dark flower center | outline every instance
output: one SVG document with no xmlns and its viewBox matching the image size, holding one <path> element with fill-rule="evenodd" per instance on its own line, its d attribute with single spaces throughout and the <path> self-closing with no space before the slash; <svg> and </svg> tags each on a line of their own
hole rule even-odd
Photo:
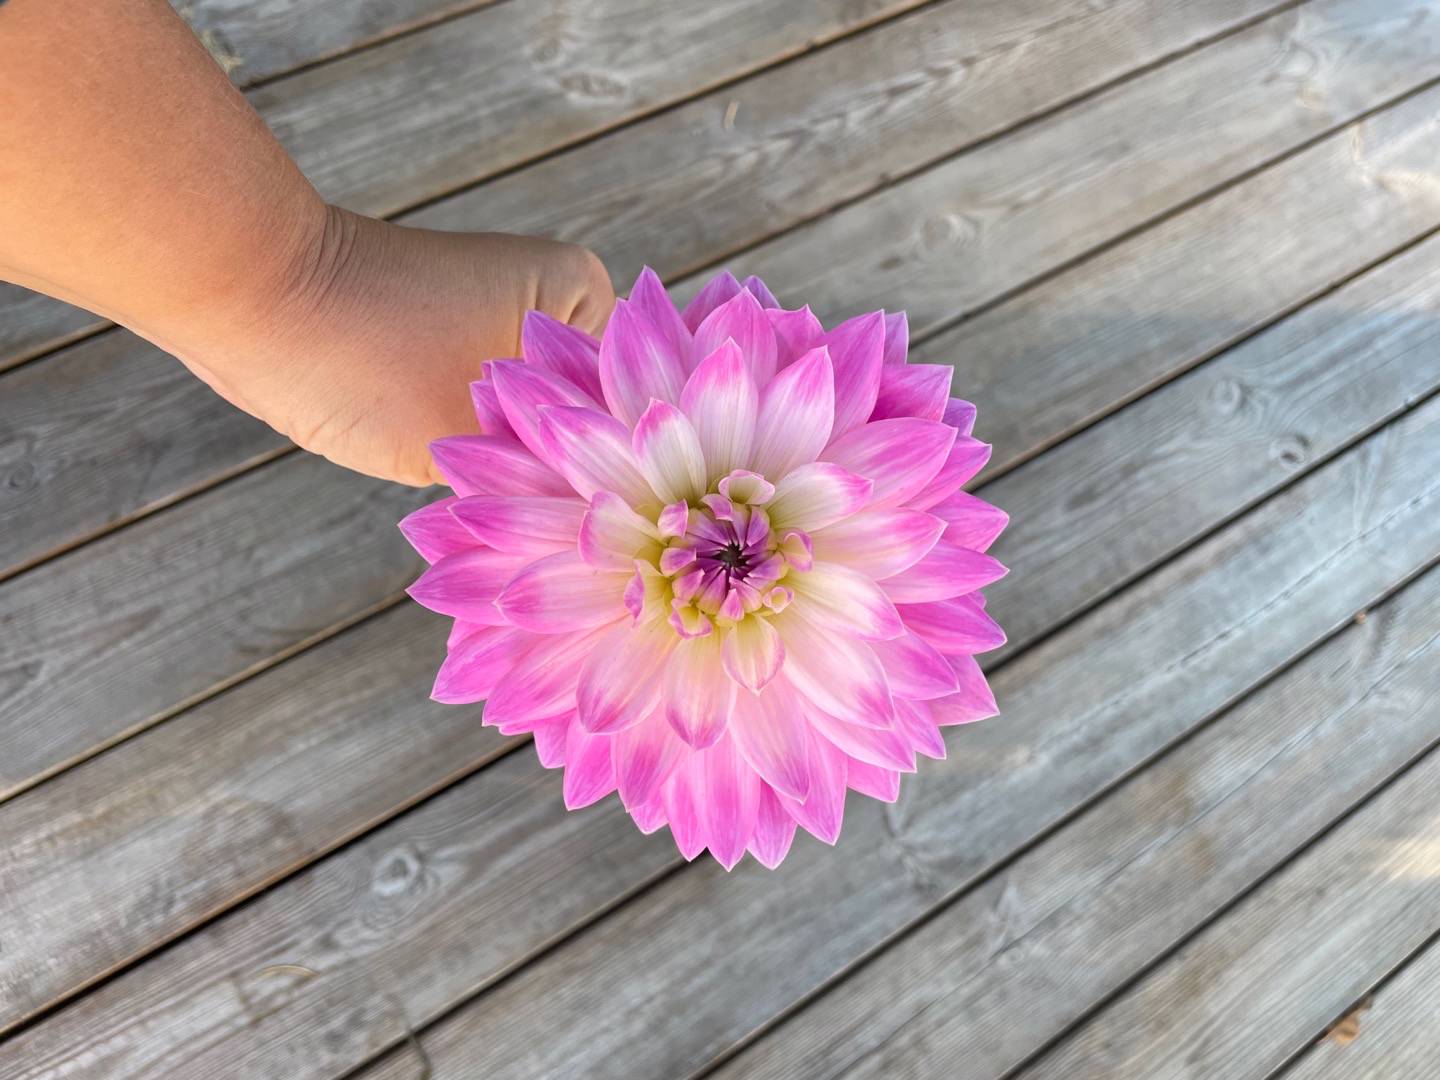
<svg viewBox="0 0 1440 1080">
<path fill-rule="evenodd" d="M 738 543 L 731 542 L 716 550 L 712 556 L 730 571 L 741 571 L 747 567 L 748 559 Z"/>
</svg>

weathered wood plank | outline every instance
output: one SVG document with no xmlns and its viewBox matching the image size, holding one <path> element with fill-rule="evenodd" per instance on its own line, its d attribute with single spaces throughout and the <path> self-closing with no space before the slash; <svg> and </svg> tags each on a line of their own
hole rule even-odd
<svg viewBox="0 0 1440 1080">
<path fill-rule="evenodd" d="M 1220 1076 L 1242 1080 L 1267 1078 L 1326 1029 L 1329 1023 L 1440 929 L 1440 875 L 1435 872 L 1435 839 L 1440 822 L 1435 793 L 1440 782 L 1440 753 L 1432 752 L 1183 948 L 1021 1076 L 1073 1080 L 1144 1076 L 1147 1080 Z M 1429 684 L 1394 694 L 1386 687 L 1371 705 L 1378 722 L 1398 727 L 1422 709 L 1435 717 L 1440 694 L 1433 667 Z"/>
<path fill-rule="evenodd" d="M 338 471 L 321 459 L 297 455 L 200 496 L 182 507 L 48 563 L 0 586 L 0 740 L 0 798 L 75 759 L 150 724 L 194 698 L 235 680 L 398 593 L 423 565 L 395 528 L 395 520 L 433 495 Z"/>
<path fill-rule="evenodd" d="M 968 1077 L 1000 1077 L 1012 1071 L 1251 887 L 1440 738 L 1440 709 L 1425 709 L 1440 656 L 1440 570 L 1433 571 L 1341 634 L 1012 864 L 851 975 L 814 1004 L 775 1028 L 713 1075 L 750 1080 L 846 1076 L 849 1080 L 890 1080 L 945 1075 L 947 1062 L 964 1061 Z"/>
<path fill-rule="evenodd" d="M 707 863 L 685 870 L 539 959 L 489 993 L 446 1015 L 421 1037 L 439 1076 L 688 1076 L 961 889 L 974 884 L 1009 855 L 1244 692 L 1375 597 L 1373 590 L 1351 591 L 1359 553 L 1395 541 L 1409 545 L 1416 569 L 1435 557 L 1435 539 L 1417 532 L 1440 498 L 1433 465 L 1440 448 L 1440 400 L 1411 414 L 1001 670 L 996 678 L 1004 719 L 954 731 L 948 762 L 921 770 L 893 808 L 857 800 L 834 853 L 806 842 L 773 875 L 749 866 L 727 875 Z M 368 1080 L 407 1076 L 398 1055 L 363 1076 Z M 540 1034 L 564 1030 L 563 1040 Z"/>
<path fill-rule="evenodd" d="M 1190 70 L 1209 50 L 1174 65 L 1177 71 L 1183 66 L 1187 74 L 1176 77 L 1185 91 L 1153 96 L 1146 83 L 1140 94 L 1117 90 L 1125 105 L 1119 114 L 1104 109 L 1098 125 L 1089 120 L 1090 106 L 1074 111 L 1078 135 L 1062 143 L 1048 136 L 1039 148 L 1015 154 L 1027 173 L 1033 158 L 1052 152 L 1058 155 L 1057 174 L 1095 179 L 1076 188 L 1057 183 L 1053 191 L 1018 201 L 1015 213 L 994 223 L 995 250 L 1017 252 L 1013 260 L 997 257 L 984 260 L 965 273 L 982 295 L 995 296 L 1040 273 L 1065 253 L 1035 239 L 1036 235 L 1076 237 L 1084 246 L 1115 235 L 1108 229 L 1139 224 L 1143 216 L 1126 217 L 1121 204 L 1148 211 L 1158 204 L 1144 193 L 1152 175 L 1157 192 L 1168 192 L 1173 196 L 1189 194 L 1229 178 L 1241 159 L 1247 163 L 1284 150 L 1310 129 L 1309 110 L 1296 111 L 1290 87 L 1257 101 L 1242 94 L 1236 105 L 1247 104 L 1259 112 L 1238 114 L 1197 132 L 1194 140 L 1218 162 L 1214 170 L 1196 166 L 1184 186 L 1170 167 L 1137 149 L 1112 160 L 1091 156 L 1091 144 L 1112 145 L 1106 135 L 1118 126 L 1152 123 L 1144 118 L 1157 111 L 1163 113 L 1161 128 L 1184 129 L 1194 98 L 1217 80 L 1220 69 L 1208 64 L 1200 66 L 1198 79 Z M 135 504 L 119 497 L 133 489 L 134 479 L 116 481 L 109 473 L 119 465 L 105 465 L 103 459 L 93 468 L 66 472 L 71 498 L 54 501 L 55 508 L 42 519 L 27 511 L 45 498 L 45 483 L 37 481 L 21 491 L 16 506 L 17 525 L 0 537 L 0 567 L 40 557 L 58 543 L 75 541 L 105 522 L 132 512 Z M 1369 44 L 1365 56 L 1381 49 L 1387 63 L 1366 65 L 1336 62 L 1319 70 L 1332 73 L 1337 85 L 1330 86 L 1330 96 L 1338 101 L 1363 100 L 1373 105 L 1406 77 L 1418 77 L 1407 54 L 1386 44 L 1406 39 L 1394 34 L 1380 34 L 1378 43 L 1370 37 L 1375 27 L 1356 16 L 1361 25 L 1353 31 Z M 88 359 L 78 361 L 94 381 L 106 383 L 105 393 L 116 393 L 135 370 L 135 378 L 150 382 L 165 378 L 183 384 L 189 376 L 155 350 L 131 339 L 131 347 L 109 363 L 98 364 Z M 869 291 L 884 289 L 884 268 L 875 273 L 825 281 L 826 290 L 810 298 L 829 311 L 860 310 L 869 305 Z M 528 182 L 529 218 L 516 203 L 512 226 L 543 231 L 556 204 L 547 193 L 542 200 L 534 192 L 549 192 L 559 178 L 526 170 L 544 182 Z M 27 456 L 42 478 L 48 462 L 73 458 L 85 451 L 73 443 L 85 433 L 70 429 L 50 432 L 52 440 L 35 440 Z M 1344 261 L 1352 246 L 1343 232 L 1325 228 L 1305 236 L 1301 242 L 1323 248 L 1325 255 L 1316 257 L 1323 272 L 1336 272 L 1333 264 L 1352 266 Z M 213 472 L 229 463 L 222 459 L 176 454 L 179 459 L 158 475 L 180 474 L 179 483 L 191 488 L 203 485 Z M 1017 408 L 1016 424 L 1024 424 L 1026 417 L 1043 417 L 1065 409 L 1078 393 L 1073 385 L 1057 380 L 1058 402 L 1038 402 L 1033 384 Z M 1031 136 L 1020 132 L 976 153 L 986 159 L 980 172 L 985 175 L 1006 175 L 1007 145 L 1030 146 Z M 682 203 L 693 182 L 687 170 L 675 169 L 652 178 L 657 190 L 665 192 L 664 201 Z M 814 268 L 802 266 L 796 269 L 775 268 L 770 280 L 798 296 Z M 816 263 L 847 263 L 837 252 L 861 252 L 847 247 L 815 248 L 812 232 L 796 236 Z M 996 467 L 1029 448 L 1012 446 L 1007 427 L 988 427 L 992 436 L 998 435 Z M 1423 214 L 1419 210 L 1409 213 L 1398 211 L 1386 220 L 1391 231 L 1368 238 L 1377 244 L 1389 236 L 1404 234 L 1405 225 Z M 187 406 L 199 417 L 228 412 L 228 405 L 202 394 L 200 402 L 186 397 Z M 44 382 L 36 380 L 25 388 L 39 400 L 23 399 L 17 406 L 37 413 L 48 408 Z M 1123 397 L 1141 377 L 1134 374 L 1133 363 L 1123 378 L 1105 384 L 1109 393 Z M 656 246 L 678 244 L 687 231 L 669 227 L 649 234 Z M 1090 359 L 1085 369 L 1098 381 L 1104 364 L 1122 364 L 1126 355 L 1122 352 L 1113 357 Z M 1371 199 L 1380 215 L 1394 198 L 1414 204 L 1417 200 L 1409 193 L 1386 196 L 1382 192 Z M 1263 65 L 1257 65 L 1245 84 L 1274 85 Z M 89 343 L 45 362 L 68 363 L 71 353 L 85 354 L 99 345 Z M 1240 57 L 1253 59 L 1252 31 L 1246 34 Z M 753 204 L 760 218 L 772 214 L 773 208 L 767 199 Z M 1033 419 L 1028 423 L 1041 439 L 1057 437 Z M 152 502 L 169 496 L 165 489 L 155 486 L 144 494 Z M 1243 70 L 1229 71 L 1222 83 L 1242 79 Z M 1355 5 L 1350 1 L 1326 6 L 1346 10 Z M 973 381 L 986 386 L 987 373 L 979 372 Z M 1194 351 L 1177 353 L 1186 362 L 1193 362 Z M 1335 181 L 1323 176 L 1311 181 L 1315 186 Z M 603 223 L 587 217 L 588 227 L 603 228 Z M 1306 278 L 1297 287 L 1314 288 L 1316 283 Z M 1107 191 L 1124 193 L 1119 205 Z M 1290 129 L 1272 117 L 1289 117 Z M 578 234 L 577 239 L 595 241 L 601 237 Z M 890 34 L 890 26 L 866 36 Z M 1201 339 L 1198 349 L 1210 348 L 1209 339 Z M 912 206 L 915 216 L 923 217 L 924 209 Z M 825 162 L 817 159 L 810 166 L 823 169 Z M 704 248 L 691 248 L 691 255 L 704 253 Z M 694 206 L 696 220 L 706 217 Z M 745 178 L 735 178 L 738 186 L 746 186 Z M 1351 197 L 1348 188 L 1335 197 Z M 9 514 L 9 507 L 0 503 L 0 512 Z M 1236 147 L 1249 147 L 1249 158 Z M 1383 19 L 1374 24 L 1383 29 L 1387 24 Z M 1195 162 L 1186 157 L 1187 169 Z M 664 123 L 664 116 L 651 123 Z M 1345 80 L 1356 80 L 1353 88 Z M 630 255 L 639 257 L 638 247 Z"/>
<path fill-rule="evenodd" d="M 1409 959 L 1404 968 L 1372 995 L 1367 996 L 1355 1013 L 1355 1028 L 1333 1033 L 1320 1041 L 1289 1070 L 1280 1074 L 1287 1080 L 1393 1080 L 1397 1078 L 1426 1076 L 1440 1059 L 1440 1029 L 1434 1021 L 1440 1013 L 1440 949 L 1432 942 L 1420 955 Z"/>
<path fill-rule="evenodd" d="M 782 7 L 767 0 L 724 0 L 715 3 L 654 5 L 643 0 L 601 0 L 581 6 L 550 0 L 495 5 L 253 89 L 247 96 L 328 200 L 383 217 L 510 168 L 917 6 L 925 0 L 794 0 Z M 1 307 L 0 367 L 106 323 L 55 301 L 27 296 L 18 320 Z M 1224 8 L 1256 8 L 1262 0 L 1217 0 Z M 1041 0 L 1027 0 L 1030 22 L 1048 6 Z M 265 13 L 289 10 L 282 0 L 268 0 Z M 366 18 L 361 5 L 344 5 L 353 17 Z"/>
<path fill-rule="evenodd" d="M 574 1040 L 544 1040 L 557 1055 L 586 1042 L 610 1050 L 634 1038 L 635 1025 L 654 1024 L 646 1052 L 675 1060 L 614 1059 L 616 1073 L 677 1075 L 724 1046 L 824 979 L 844 955 L 857 956 L 1239 695 L 1435 556 L 1435 541 L 1421 529 L 1440 503 L 1440 404 L 1430 404 L 1353 449 L 998 673 L 1004 720 L 954 732 L 952 761 L 921 771 L 896 809 L 857 800 L 838 855 L 803 840 L 780 873 L 688 871 L 514 980 L 524 985 L 463 1009 L 425 1042 L 466 1062 L 439 1075 L 491 1075 L 494 1061 L 524 1077 L 545 1074 L 527 1042 L 526 1009 L 542 1024 L 561 1008 Z M 340 854 L 109 983 L 0 1048 L 0 1063 L 28 1079 L 54 1075 L 151 1076 L 165 1063 L 245 1060 L 250 1075 L 331 1076 L 365 1052 L 393 1043 L 678 860 L 663 839 L 642 840 L 614 802 L 580 815 L 561 815 L 553 777 L 504 802 L 503 813 L 485 814 L 488 770 Z M 74 805 L 72 771 L 14 803 Z M 272 764 L 276 787 L 306 784 L 308 761 L 290 752 Z M 36 955 L 66 955 L 63 924 L 46 920 L 50 936 L 25 939 Z M 704 987 L 711 978 L 753 988 L 757 998 L 743 1008 Z M 406 887 L 376 898 L 395 852 L 406 852 Z M 498 864 L 526 868 L 525 904 L 511 904 L 509 875 L 489 869 Z M 592 965 L 584 987 L 553 985 L 544 972 Z M 511 819 L 551 821 L 540 836 L 491 832 Z M 501 1044 L 482 1068 L 462 1049 L 469 1038 Z M 301 663 L 294 661 L 206 706 L 219 707 Z M 654 1001 L 638 1000 L 634 970 L 652 970 Z M 38 883 L 14 880 L 8 892 L 24 907 Z M 286 962 L 315 971 L 314 977 L 259 971 Z M 481 1031 L 474 1016 L 496 1010 L 507 1022 Z M 176 845 L 196 816 L 175 813 Z M 503 767 L 541 772 L 526 753 Z M 234 977 L 260 991 L 245 998 L 232 993 Z M 1075 717 L 1063 731 L 1052 720 L 1062 708 Z M 290 709 L 304 716 L 306 699 L 297 688 Z M 378 710 L 388 732 L 406 721 Z M 128 750 L 167 733 L 169 725 L 121 749 Z M 577 865 L 577 852 L 595 853 L 598 864 Z M 534 997 L 537 977 L 556 1002 Z M 169 914 L 175 924 L 188 920 L 183 903 Z M 51 877 L 46 891 L 70 887 Z"/>
</svg>

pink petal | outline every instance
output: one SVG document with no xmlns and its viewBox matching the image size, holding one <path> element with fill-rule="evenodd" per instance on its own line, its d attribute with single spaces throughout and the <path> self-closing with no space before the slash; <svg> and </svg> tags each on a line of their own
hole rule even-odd
<svg viewBox="0 0 1440 1080">
<path fill-rule="evenodd" d="M 783 476 L 794 468 L 814 461 L 829 441 L 834 411 L 834 374 L 827 350 L 822 347 L 810 351 L 782 371 L 763 388 L 760 395 L 750 467 L 771 479 Z"/>
<path fill-rule="evenodd" d="M 882 587 L 894 602 L 910 604 L 947 599 L 977 590 L 1003 577 L 1007 572 L 1006 568 L 991 556 L 964 548 L 942 539 L 915 566 L 883 580 Z"/>
<path fill-rule="evenodd" d="M 778 673 L 784 662 L 785 650 L 778 633 L 767 619 L 753 615 L 742 620 L 723 634 L 722 659 L 725 670 L 735 682 L 753 693 L 759 693 Z"/>
<path fill-rule="evenodd" d="M 401 532 L 421 556 L 428 562 L 433 563 L 448 555 L 477 546 L 475 537 L 452 516 L 449 509 L 458 501 L 456 496 L 449 496 L 410 513 L 398 524 Z"/>
<path fill-rule="evenodd" d="M 655 495 L 664 504 L 700 499 L 707 489 L 706 463 L 698 435 L 688 417 L 677 407 L 664 401 L 652 400 L 635 426 L 632 438 L 632 445 L 639 468 Z"/>
<path fill-rule="evenodd" d="M 797 574 L 790 578 L 795 595 L 791 609 L 820 629 L 841 629 L 872 639 L 894 638 L 904 633 L 904 627 L 892 601 L 875 581 L 863 573 L 837 563 L 816 561 L 808 572 Z"/>
<path fill-rule="evenodd" d="M 639 723 L 624 729 L 616 735 L 612 756 L 614 761 L 619 792 L 623 803 L 634 814 L 638 809 L 657 802 L 661 788 L 690 751 L 671 729 L 660 713 L 656 712 Z"/>
<path fill-rule="evenodd" d="M 869 502 L 873 488 L 871 481 L 840 466 L 824 462 L 814 462 L 794 468 L 777 483 L 775 496 L 766 507 L 773 527 L 779 531 L 798 529 L 811 533 L 844 519 L 857 512 Z"/>
<path fill-rule="evenodd" d="M 508 674 L 495 687 L 485 705 L 485 721 L 503 728 L 526 721 L 537 722 L 575 710 L 578 681 L 582 665 L 604 631 L 598 630 L 581 633 L 536 636 L 518 658 Z"/>
<path fill-rule="evenodd" d="M 567 380 L 534 366 L 518 361 L 494 361 L 490 366 L 491 378 L 508 423 L 518 439 L 539 459 L 553 465 L 540 431 L 540 407 L 545 406 L 559 406 L 597 408 L 597 404 Z"/>
<path fill-rule="evenodd" d="M 569 486 L 584 499 L 590 500 L 597 491 L 612 491 L 634 506 L 646 505 L 654 499 L 650 487 L 641 473 L 632 449 L 629 429 L 614 418 L 598 411 L 580 408 L 547 407 L 541 410 L 541 431 L 551 458 Z"/>
<path fill-rule="evenodd" d="M 653 398 L 673 402 L 678 401 L 686 376 L 685 357 L 676 350 L 675 344 L 642 313 L 626 301 L 617 301 L 600 345 L 600 376 L 605 402 L 610 412 L 627 426 L 633 426 Z"/>
<path fill-rule="evenodd" d="M 582 561 L 578 553 L 571 551 L 548 556 L 530 564 L 516 574 L 499 594 L 495 604 L 511 624 L 542 634 L 553 634 L 590 629 L 626 616 L 623 595 L 632 575 L 596 570 Z"/>
<path fill-rule="evenodd" d="M 628 300 L 630 305 L 646 317 L 668 343 L 674 353 L 686 361 L 686 368 L 692 352 L 691 333 L 676 310 L 660 279 L 647 265 L 642 270 L 629 293 Z"/>
<path fill-rule="evenodd" d="M 812 746 L 811 790 L 802 803 L 779 796 L 783 805 L 799 824 L 822 842 L 833 845 L 837 840 L 842 827 L 846 785 L 846 756 L 823 739 L 815 739 Z"/>
<path fill-rule="evenodd" d="M 681 317 L 685 325 L 693 332 L 698 329 L 704 319 L 719 306 L 731 299 L 742 291 L 742 287 L 728 270 L 719 273 L 699 291 L 681 313 Z"/>
<path fill-rule="evenodd" d="M 430 450 L 436 466 L 457 495 L 570 495 L 569 487 L 560 476 L 514 440 L 503 436 L 482 435 L 478 436 L 452 436 L 432 441 Z"/>
<path fill-rule="evenodd" d="M 961 436 L 968 436 L 972 433 L 976 417 L 976 407 L 970 402 L 956 398 L 951 398 L 948 402 L 942 419 L 947 424 L 956 428 Z"/>
<path fill-rule="evenodd" d="M 902 417 L 914 417 L 941 422 L 944 414 L 954 370 L 947 365 L 919 364 L 882 365 L 879 391 L 869 420 Z"/>
<path fill-rule="evenodd" d="M 749 275 L 741 283 L 743 288 L 754 296 L 764 309 L 778 309 L 780 306 L 779 302 L 761 279 L 755 275 Z"/>
<path fill-rule="evenodd" d="M 900 786 L 900 772 L 879 767 L 853 759 L 846 763 L 847 785 L 853 790 L 886 803 L 894 803 L 898 798 Z"/>
<path fill-rule="evenodd" d="M 940 652 L 947 654 L 969 654 L 982 653 L 999 647 L 1006 643 L 1006 634 L 984 610 L 976 593 L 931 602 L 898 605 L 898 609 L 908 628 L 926 640 Z"/>
<path fill-rule="evenodd" d="M 760 782 L 756 774 L 739 755 L 732 739 L 723 739 L 702 753 L 705 794 L 702 810 L 705 818 L 708 846 L 711 853 L 727 871 L 733 869 L 743 855 L 754 831 L 758 810 Z"/>
<path fill-rule="evenodd" d="M 431 695 L 434 701 L 456 704 L 477 702 L 487 698 L 533 640 L 531 635 L 512 627 L 480 626 L 450 648 L 435 680 Z"/>
<path fill-rule="evenodd" d="M 821 344 L 824 336 L 823 326 L 807 306 L 797 310 L 767 309 L 766 314 L 776 335 L 778 348 L 778 369 L 784 369 L 811 349 Z"/>
<path fill-rule="evenodd" d="M 875 405 L 883 363 L 885 332 L 884 312 L 876 311 L 847 320 L 828 333 L 825 339 L 834 368 L 835 390 L 835 411 L 832 434 L 838 436 L 863 423 L 870 415 Z"/>
<path fill-rule="evenodd" d="M 824 458 L 874 481 L 871 506 L 897 506 L 905 503 L 924 488 L 944 465 L 956 436 L 954 430 L 939 422 L 912 418 L 893 418 L 866 423 L 835 439 L 824 451 Z"/>
<path fill-rule="evenodd" d="M 762 784 L 759 793 L 756 823 L 748 849 L 768 869 L 776 869 L 789 851 L 796 827 L 795 818 L 787 811 L 774 791 L 767 785 Z"/>
<path fill-rule="evenodd" d="M 750 463 L 758 411 L 759 393 L 739 346 L 728 340 L 703 360 L 691 375 L 681 395 L 681 407 L 693 424 L 701 445 L 709 481 L 723 476 Z"/>
<path fill-rule="evenodd" d="M 893 714 L 893 703 L 883 667 L 873 650 L 864 642 L 850 634 L 821 630 L 788 609 L 774 619 L 787 649 L 783 671 L 788 681 L 819 709 L 843 720 L 870 727 L 888 727 Z"/>
<path fill-rule="evenodd" d="M 500 405 L 497 392 L 493 382 L 488 379 L 474 381 L 470 385 L 472 402 L 482 434 L 512 438 L 516 435 L 511 428 Z"/>
<path fill-rule="evenodd" d="M 592 804 L 616 789 L 615 773 L 611 753 L 612 741 L 609 737 L 590 734 L 576 722 L 569 727 L 565 755 L 565 769 L 563 785 L 563 799 L 567 810 L 575 810 Z"/>
<path fill-rule="evenodd" d="M 986 551 L 1009 522 L 1009 515 L 1004 511 L 964 491 L 957 491 L 930 508 L 929 512 L 947 523 L 944 535 L 946 539 L 961 546 L 980 551 Z"/>
<path fill-rule="evenodd" d="M 411 598 L 432 611 L 486 625 L 499 625 L 504 621 L 494 603 L 506 585 L 525 565 L 526 557 L 485 548 L 477 547 L 440 558 L 407 591 Z"/>
<path fill-rule="evenodd" d="M 619 496 L 611 492 L 596 492 L 582 519 L 577 540 L 578 551 L 583 561 L 593 568 L 634 574 L 636 558 L 644 558 L 653 562 L 652 556 L 659 550 L 659 537 L 656 527 L 637 513 Z"/>
<path fill-rule="evenodd" d="M 928 703 L 897 698 L 894 730 L 903 736 L 916 751 L 936 760 L 944 760 L 946 756 L 945 742 L 932 718 Z"/>
<path fill-rule="evenodd" d="M 960 434 L 949 451 L 942 467 L 926 485 L 908 501 L 914 509 L 929 509 L 952 495 L 964 484 L 974 477 L 988 461 L 991 455 L 991 446 Z"/>
<path fill-rule="evenodd" d="M 703 812 L 705 785 L 703 763 L 698 753 L 690 752 L 674 770 L 662 789 L 662 797 L 671 832 L 682 855 L 687 861 L 692 860 L 705 848 L 708 837 Z"/>
<path fill-rule="evenodd" d="M 739 694 L 728 730 L 742 756 L 765 782 L 788 797 L 802 801 L 808 793 L 810 780 L 810 735 L 803 704 L 788 684 L 775 683 L 760 695 Z"/>
<path fill-rule="evenodd" d="M 667 660 L 662 690 L 666 718 L 679 736 L 694 749 L 704 749 L 714 744 L 724 732 L 730 717 L 737 687 L 722 668 L 720 636 L 712 634 L 679 640 Z"/>
<path fill-rule="evenodd" d="M 626 622 L 615 627 L 599 640 L 580 671 L 577 693 L 577 707 L 580 723 L 591 733 L 610 734 L 638 723 L 651 713 L 659 697 L 662 676 L 667 658 L 678 639 L 663 622 L 634 628 Z"/>
<path fill-rule="evenodd" d="M 861 511 L 814 533 L 811 537 L 814 558 L 843 564 L 863 572 L 873 579 L 881 580 L 914 565 L 935 545 L 945 527 L 944 521 L 932 515 L 913 510 L 889 508 Z"/>
<path fill-rule="evenodd" d="M 916 765 L 914 752 L 908 740 L 899 732 L 891 728 L 871 728 L 843 722 L 821 712 L 811 712 L 810 721 L 815 731 L 826 741 L 852 758 L 885 768 L 890 768 L 909 773 L 915 771 Z"/>
<path fill-rule="evenodd" d="M 958 691 L 959 684 L 955 674 L 945 657 L 932 645 L 914 633 L 907 633 L 894 639 L 869 642 L 886 671 L 887 680 L 895 697 L 916 700 L 927 700 L 946 696 Z"/>
<path fill-rule="evenodd" d="M 777 367 L 777 343 L 770 321 L 756 297 L 747 291 L 743 290 L 710 312 L 696 330 L 694 338 L 694 353 L 700 357 L 708 356 L 727 341 L 735 341 L 757 386 L 764 386 L 774 377 Z"/>
<path fill-rule="evenodd" d="M 575 497 L 543 496 L 472 496 L 457 501 L 451 508 L 451 515 L 472 537 L 495 549 L 536 558 L 559 551 L 573 549 L 586 509 L 585 502 Z"/>
<path fill-rule="evenodd" d="M 626 808 L 641 833 L 648 836 L 667 824 L 667 816 L 664 803 L 657 792 L 647 800 L 630 804 Z M 612 756 L 616 758 L 617 780 L 619 779 L 619 751 L 617 747 L 612 752 Z M 676 745 L 684 746 L 671 735 L 671 738 Z"/>
<path fill-rule="evenodd" d="M 536 724 L 532 730 L 537 757 L 544 768 L 555 768 L 564 764 L 569 730 L 574 721 L 573 714 L 568 714 Z"/>
<path fill-rule="evenodd" d="M 957 655 L 949 658 L 961 685 L 960 691 L 953 695 L 927 703 L 934 721 L 939 727 L 967 723 L 997 715 L 998 709 L 993 695 L 977 662 L 970 656 Z"/>
<path fill-rule="evenodd" d="M 527 362 L 562 377 L 588 395 L 596 405 L 603 401 L 603 392 L 599 376 L 599 344 L 594 338 L 580 330 L 552 318 L 537 310 L 526 312 L 522 323 L 521 340 L 522 352 Z"/>
<path fill-rule="evenodd" d="M 909 334 L 907 313 L 901 312 L 885 314 L 885 340 L 883 362 L 886 366 L 905 364 L 907 360 Z"/>
</svg>

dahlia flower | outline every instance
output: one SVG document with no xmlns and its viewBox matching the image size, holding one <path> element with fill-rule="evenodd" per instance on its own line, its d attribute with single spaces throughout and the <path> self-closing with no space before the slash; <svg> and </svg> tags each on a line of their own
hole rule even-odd
<svg viewBox="0 0 1440 1080">
<path fill-rule="evenodd" d="M 491 362 L 471 390 L 482 433 L 441 439 L 431 449 L 454 494 L 411 514 L 400 527 L 431 566 L 409 591 L 416 602 L 456 620 L 432 696 L 443 703 L 486 702 L 483 720 L 506 734 L 531 733 L 542 764 L 564 769 L 563 798 L 572 810 L 614 792 L 642 831 L 667 826 L 687 860 L 706 849 L 729 870 L 748 851 L 772 869 L 785 857 L 798 825 L 828 844 L 838 839 L 847 789 L 891 802 L 918 755 L 945 756 L 939 728 L 994 715 L 996 705 L 973 655 L 1004 643 L 979 590 L 1006 572 L 985 550 L 1007 522 L 1005 513 L 960 490 L 988 459 L 989 447 L 971 437 L 974 408 L 950 395 L 951 367 L 908 363 L 905 316 L 875 311 L 826 330 L 807 308 L 783 310 L 761 281 L 720 274 L 679 313 L 656 276 L 647 268 L 598 340 L 535 312 L 524 321 L 521 359 Z"/>
</svg>

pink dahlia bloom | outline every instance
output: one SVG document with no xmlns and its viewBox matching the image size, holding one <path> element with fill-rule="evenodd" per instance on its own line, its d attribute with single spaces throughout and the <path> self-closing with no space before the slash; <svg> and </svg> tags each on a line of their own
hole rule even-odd
<svg viewBox="0 0 1440 1080">
<path fill-rule="evenodd" d="M 950 396 L 950 367 L 908 363 L 905 316 L 873 312 L 826 330 L 807 308 L 784 310 L 760 281 L 721 274 L 678 314 L 656 276 L 647 269 L 615 311 L 601 342 L 533 312 L 524 325 L 522 360 L 495 361 L 471 389 L 483 434 L 438 440 L 432 453 L 456 493 L 409 516 L 400 527 L 431 566 L 409 591 L 418 603 L 456 619 L 432 696 L 443 702 L 486 702 L 483 721 L 508 734 L 530 732 L 543 765 L 564 768 L 564 803 L 576 809 L 615 791 L 642 831 L 668 826 L 687 860 L 707 848 L 728 870 L 748 851 L 769 868 L 783 860 L 798 825 L 829 844 L 838 837 L 847 788 L 890 802 L 919 755 L 944 757 L 940 727 L 994 715 L 995 702 L 972 655 L 1003 644 L 1004 634 L 986 614 L 980 589 L 1006 572 L 985 550 L 1008 521 L 1005 513 L 960 490 L 988 459 L 989 447 L 971 437 L 974 408 Z"/>
</svg>

